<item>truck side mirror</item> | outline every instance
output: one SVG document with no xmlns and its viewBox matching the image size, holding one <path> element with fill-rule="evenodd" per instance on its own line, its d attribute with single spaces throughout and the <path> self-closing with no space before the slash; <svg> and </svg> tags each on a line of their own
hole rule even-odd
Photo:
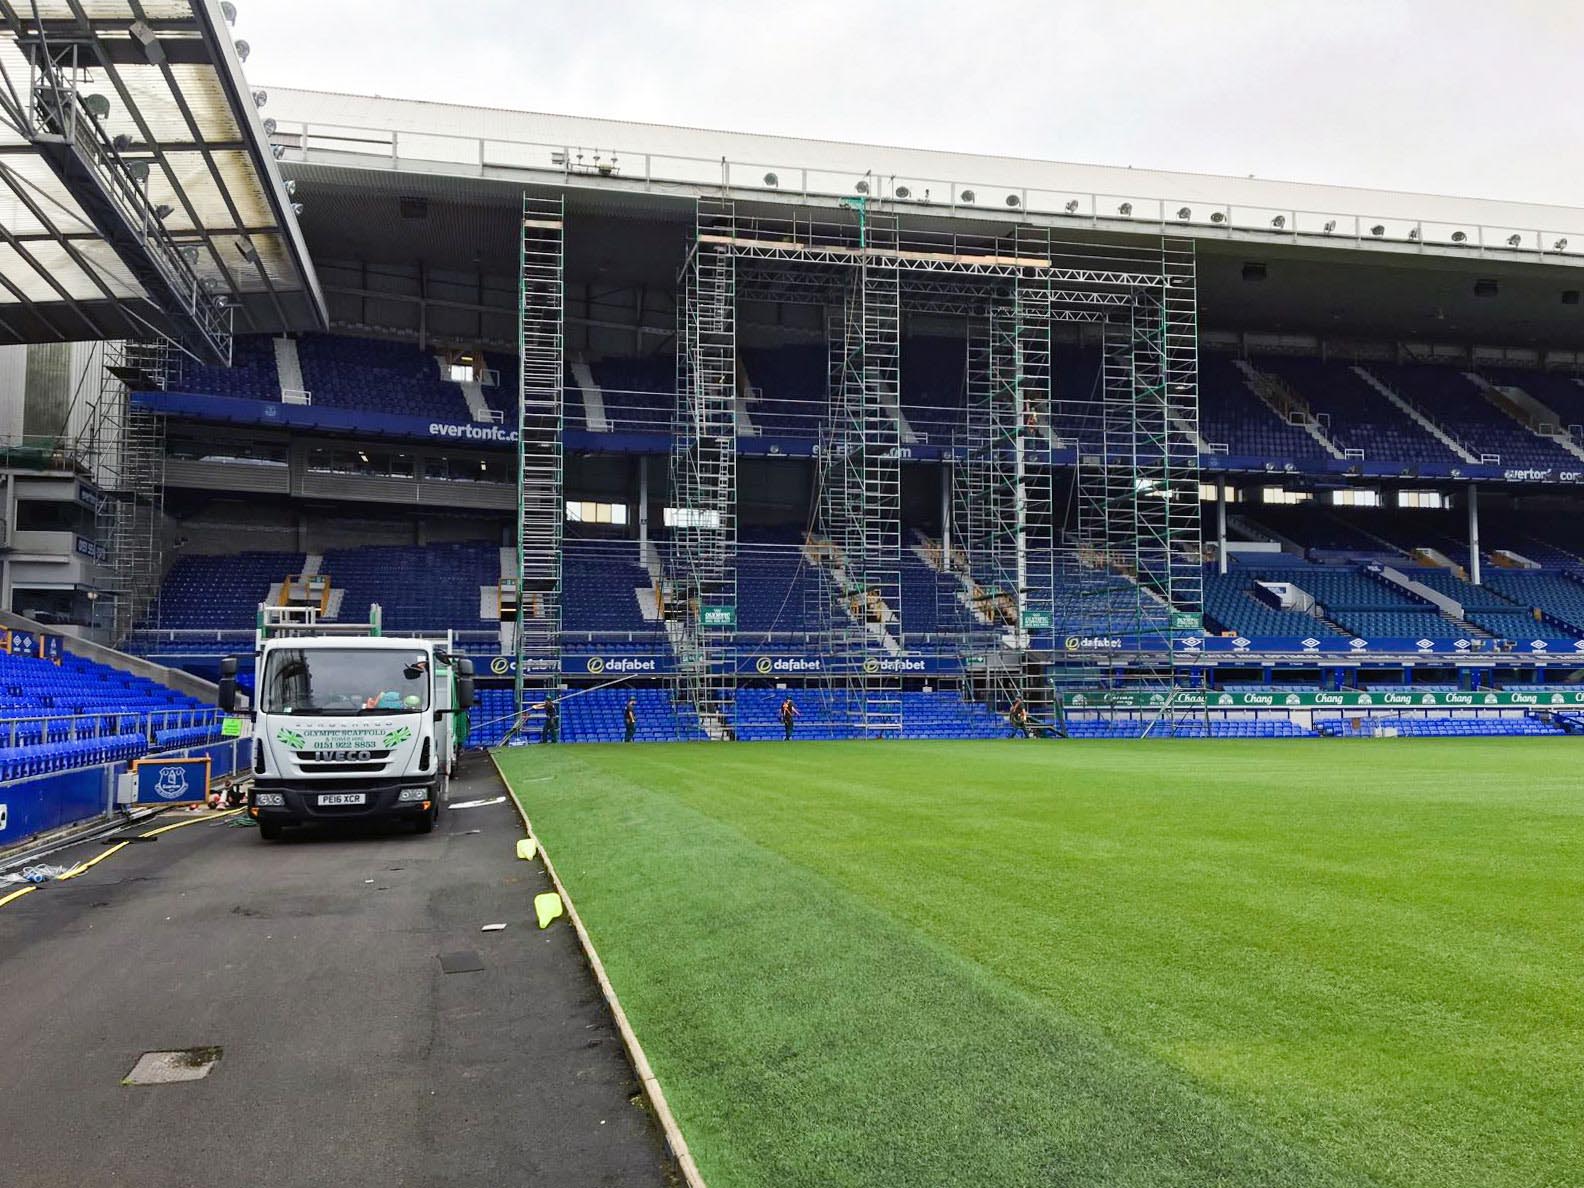
<svg viewBox="0 0 1584 1188">
<path fill-rule="evenodd" d="M 456 687 L 457 708 L 464 711 L 471 709 L 475 702 L 475 689 L 474 678 L 470 675 L 459 675 L 457 680 Z"/>
<path fill-rule="evenodd" d="M 475 675 L 475 668 L 474 661 L 468 658 L 462 657 L 457 657 L 454 661 L 455 669 L 459 676 L 471 677 Z"/>
<path fill-rule="evenodd" d="M 220 709 L 229 713 L 235 711 L 237 699 L 237 683 L 234 676 L 222 676 L 218 686 L 217 703 Z"/>
<path fill-rule="evenodd" d="M 239 665 L 238 658 L 234 656 L 222 657 L 219 663 L 219 675 L 223 678 L 233 678 L 237 675 Z"/>
</svg>

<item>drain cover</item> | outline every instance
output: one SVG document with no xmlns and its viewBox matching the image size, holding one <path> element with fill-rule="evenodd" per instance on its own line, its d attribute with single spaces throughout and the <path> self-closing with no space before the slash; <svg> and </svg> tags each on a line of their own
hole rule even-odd
<svg viewBox="0 0 1584 1188">
<path fill-rule="evenodd" d="M 217 1046 L 169 1051 L 151 1051 L 143 1054 L 123 1081 L 123 1085 L 154 1085 L 199 1080 L 207 1076 L 221 1057 L 222 1049 Z"/>
<path fill-rule="evenodd" d="M 438 958 L 444 974 L 482 971 L 485 967 L 477 953 L 473 951 L 459 951 L 455 952 L 440 954 Z"/>
</svg>

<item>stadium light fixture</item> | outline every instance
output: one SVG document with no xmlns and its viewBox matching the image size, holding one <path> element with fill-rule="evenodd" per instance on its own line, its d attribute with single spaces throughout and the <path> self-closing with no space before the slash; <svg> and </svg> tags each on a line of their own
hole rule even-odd
<svg viewBox="0 0 1584 1188">
<path fill-rule="evenodd" d="M 1286 221 L 1285 215 L 1277 214 L 1271 221 L 1272 227 L 1278 230 L 1285 229 Z"/>
<path fill-rule="evenodd" d="M 1451 241 L 1456 244 L 1461 244 L 1467 242 L 1467 234 L 1461 230 L 1457 230 L 1452 233 L 1450 237 Z"/>
<path fill-rule="evenodd" d="M 773 172 L 768 172 L 764 175 L 763 182 L 765 186 L 773 188 L 778 187 L 779 183 L 779 179 L 777 174 Z"/>
<path fill-rule="evenodd" d="M 294 215 L 301 216 L 304 211 L 304 207 L 302 203 L 294 202 L 290 205 Z"/>
<path fill-rule="evenodd" d="M 867 180 L 859 180 L 854 187 L 855 191 L 860 194 L 867 195 L 870 191 L 870 187 Z"/>
<path fill-rule="evenodd" d="M 1177 213 L 1178 219 L 1185 221 L 1189 220 L 1192 215 L 1191 208 L 1185 206 L 1179 209 Z"/>
<path fill-rule="evenodd" d="M 1418 241 L 1420 237 L 1420 228 L 1416 227 L 1409 230 L 1408 239 L 1411 241 Z"/>
<path fill-rule="evenodd" d="M 1005 204 L 1010 208 L 1017 208 L 1020 204 L 1020 199 L 1018 195 L 1014 194 L 1008 194 L 1005 199 Z"/>
<path fill-rule="evenodd" d="M 1337 225 L 1335 220 L 1328 220 L 1323 227 L 1323 233 L 1330 234 L 1334 232 Z"/>
<path fill-rule="evenodd" d="M 1210 215 L 1210 221 L 1214 224 L 1220 225 L 1226 222 L 1227 218 L 1224 212 L 1216 211 Z"/>
<path fill-rule="evenodd" d="M 1507 241 L 1508 247 L 1517 248 L 1522 245 L 1522 235 L 1515 233 L 1508 237 Z"/>
<path fill-rule="evenodd" d="M 268 103 L 268 92 L 262 89 L 252 91 L 252 98 L 255 104 L 256 108 L 262 108 Z"/>
<path fill-rule="evenodd" d="M 173 208 L 168 204 L 161 204 L 156 206 L 153 213 L 155 218 L 162 221 L 168 217 L 173 213 Z"/>
<path fill-rule="evenodd" d="M 1067 202 L 1064 207 L 1065 212 L 1069 214 L 1076 214 L 1079 209 L 1079 202 L 1075 198 Z"/>
<path fill-rule="evenodd" d="M 273 136 L 278 128 L 278 122 L 273 118 L 267 118 L 261 123 L 267 135 Z"/>
<path fill-rule="evenodd" d="M 1565 238 L 1559 238 L 1554 243 L 1553 250 L 1559 252 L 1565 251 L 1569 241 Z"/>
<path fill-rule="evenodd" d="M 238 39 L 235 43 L 235 49 L 238 56 L 239 60 L 245 63 L 250 55 L 251 49 L 250 44 L 245 40 Z"/>
<path fill-rule="evenodd" d="M 297 184 L 295 179 L 286 179 L 284 183 L 284 188 L 289 196 L 294 196 L 297 188 Z"/>
<path fill-rule="evenodd" d="M 972 189 L 962 191 L 961 196 L 961 201 L 968 204 L 975 203 L 976 195 Z"/>
<path fill-rule="evenodd" d="M 149 164 L 145 161 L 134 161 L 126 167 L 128 174 L 136 184 L 145 184 L 149 175 Z"/>
<path fill-rule="evenodd" d="M 112 146 L 117 153 L 123 153 L 127 151 L 131 148 L 133 142 L 130 136 L 124 133 L 120 133 L 115 136 L 112 141 Z"/>
<path fill-rule="evenodd" d="M 1377 224 L 1370 228 L 1371 234 L 1376 237 L 1384 236 L 1385 232 L 1385 226 Z"/>
<path fill-rule="evenodd" d="M 1131 216 L 1133 212 L 1133 204 L 1128 202 L 1124 202 L 1118 206 L 1118 213 L 1123 216 Z"/>
<path fill-rule="evenodd" d="M 97 93 L 90 93 L 82 98 L 83 107 L 89 114 L 99 120 L 107 119 L 110 112 L 110 102 L 104 95 Z"/>
<path fill-rule="evenodd" d="M 894 191 L 895 197 L 905 200 L 911 198 L 911 191 L 909 187 L 905 185 L 898 185 Z"/>
<path fill-rule="evenodd" d="M 237 15 L 237 10 L 234 4 L 229 0 L 222 0 L 220 7 L 223 17 L 228 25 L 234 25 Z"/>
<path fill-rule="evenodd" d="M 279 160 L 283 159 L 286 149 L 284 145 L 279 144 L 275 144 L 270 147 L 275 160 Z"/>
</svg>

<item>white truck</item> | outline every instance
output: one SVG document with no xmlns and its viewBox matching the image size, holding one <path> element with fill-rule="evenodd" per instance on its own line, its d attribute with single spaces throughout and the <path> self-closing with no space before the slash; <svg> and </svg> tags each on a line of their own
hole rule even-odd
<svg viewBox="0 0 1584 1188">
<path fill-rule="evenodd" d="M 255 655 L 255 686 L 251 707 L 254 774 L 246 805 L 264 841 L 278 840 L 286 826 L 320 822 L 398 818 L 412 821 L 419 833 L 432 832 L 444 802 L 446 787 L 466 742 L 474 696 L 472 661 L 455 655 L 449 635 L 439 639 L 383 635 L 377 605 L 367 625 L 323 624 L 313 612 L 293 607 L 261 607 Z M 222 662 L 218 704 L 230 713 L 238 707 L 237 658 L 227 657 Z"/>
</svg>

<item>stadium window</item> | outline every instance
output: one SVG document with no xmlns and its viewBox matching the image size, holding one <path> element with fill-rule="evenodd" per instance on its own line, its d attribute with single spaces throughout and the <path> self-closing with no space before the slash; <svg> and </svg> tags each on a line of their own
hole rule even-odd
<svg viewBox="0 0 1584 1188">
<path fill-rule="evenodd" d="M 1336 490 L 1331 493 L 1331 503 L 1335 506 L 1364 507 L 1381 507 L 1380 491 L 1372 489 L 1351 489 L 1349 490 Z"/>
<path fill-rule="evenodd" d="M 1273 504 L 1292 505 L 1310 501 L 1313 496 L 1313 492 L 1293 491 L 1278 487 L 1264 487 L 1262 491 L 1262 502 L 1266 504 Z"/>
<path fill-rule="evenodd" d="M 471 382 L 475 379 L 474 368 L 470 362 L 456 362 L 449 365 L 449 378 L 452 382 L 461 383 Z"/>
<path fill-rule="evenodd" d="M 1200 483 L 1200 502 L 1215 502 L 1217 498 L 1217 485 L 1213 483 Z M 1239 502 L 1239 492 L 1228 485 L 1225 489 L 1227 503 Z"/>
<path fill-rule="evenodd" d="M 567 501 L 566 506 L 566 517 L 569 522 L 578 523 L 625 526 L 628 522 L 628 507 L 624 504 L 587 501 Z"/>
<path fill-rule="evenodd" d="M 669 528 L 683 527 L 688 528 L 709 528 L 714 529 L 720 527 L 720 512 L 712 509 L 693 509 L 666 507 L 663 510 L 663 524 Z"/>
<path fill-rule="evenodd" d="M 1449 505 L 1447 496 L 1438 491 L 1414 491 L 1404 490 L 1397 493 L 1397 507 L 1404 509 L 1446 509 Z"/>
</svg>

